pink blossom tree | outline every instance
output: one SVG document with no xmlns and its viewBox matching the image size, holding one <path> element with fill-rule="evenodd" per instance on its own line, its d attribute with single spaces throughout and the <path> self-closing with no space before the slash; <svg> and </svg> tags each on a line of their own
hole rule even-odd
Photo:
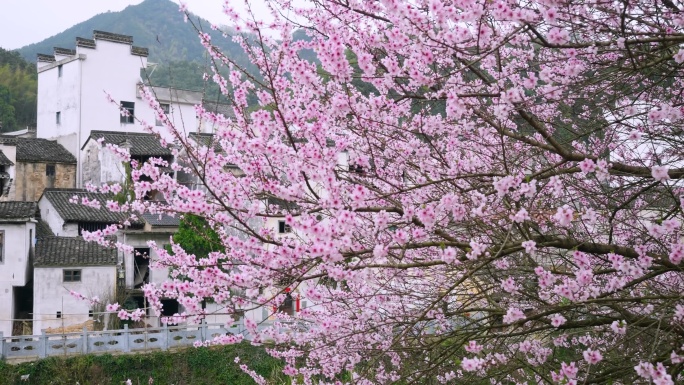
<svg viewBox="0 0 684 385">
<path fill-rule="evenodd" d="M 182 128 L 165 119 L 165 134 L 174 136 L 178 161 L 170 166 L 197 179 L 202 188 L 194 188 L 158 171 L 153 163 L 138 165 L 132 173 L 137 198 L 154 189 L 165 194 L 167 204 L 137 200 L 121 205 L 122 210 L 187 213 L 205 218 L 219 235 L 225 251 L 196 258 L 175 244 L 170 254 L 159 248 L 160 263 L 173 268 L 172 282 L 144 288 L 151 303 L 159 309 L 161 297 L 179 298 L 188 318 L 202 314 L 201 300 L 211 299 L 231 313 L 257 308 L 278 309 L 291 289 L 316 304 L 293 315 L 277 313 L 278 322 L 266 328 L 247 322 L 249 339 L 268 346 L 272 355 L 285 359 L 285 373 L 305 383 L 559 383 L 672 383 L 684 380 L 683 217 L 684 90 L 684 4 L 676 0 L 633 1 L 497 0 L 313 0 L 298 8 L 289 0 L 272 0 L 273 22 L 261 23 L 257 14 L 241 15 L 226 4 L 225 10 L 237 32 L 229 37 L 241 43 L 259 72 L 248 72 L 212 46 L 208 34 L 199 34 L 213 59 L 212 78 L 231 101 L 234 118 L 212 113 L 198 106 L 197 115 L 217 128 L 205 141 L 187 138 Z M 284 236 L 267 223 L 281 218 L 292 232 Z M 242 338 L 218 338 L 216 343 L 235 343 Z M 306 39 L 293 39 L 296 29 L 304 30 Z M 152 94 L 146 99 L 164 117 Z M 266 295 L 265 288 L 276 288 L 277 295 Z"/>
</svg>

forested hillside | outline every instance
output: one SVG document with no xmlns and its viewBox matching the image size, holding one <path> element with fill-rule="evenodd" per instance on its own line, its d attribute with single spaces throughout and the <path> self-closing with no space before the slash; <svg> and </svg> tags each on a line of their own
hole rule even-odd
<svg viewBox="0 0 684 385">
<path fill-rule="evenodd" d="M 37 80 L 35 65 L 27 62 L 15 51 L 8 51 L 0 48 L 0 124 L 3 132 L 11 131 L 23 128 L 26 126 L 35 124 L 36 114 L 36 102 Z"/>
<path fill-rule="evenodd" d="M 205 50 L 191 24 L 184 22 L 182 15 L 178 10 L 178 5 L 168 0 L 146 0 L 139 4 L 130 6 L 119 12 L 107 12 L 95 16 L 43 41 L 20 48 L 19 53 L 27 60 L 34 62 L 38 53 L 52 54 L 54 47 L 74 48 L 76 37 L 92 38 L 93 29 L 133 36 L 134 45 L 149 48 L 149 61 L 165 66 L 175 62 L 201 62 L 205 55 Z M 218 45 L 221 50 L 242 65 L 249 65 L 249 61 L 241 47 L 230 39 L 223 38 L 221 31 L 211 30 L 209 22 L 201 18 L 193 17 L 193 22 L 212 36 L 212 42 Z"/>
</svg>

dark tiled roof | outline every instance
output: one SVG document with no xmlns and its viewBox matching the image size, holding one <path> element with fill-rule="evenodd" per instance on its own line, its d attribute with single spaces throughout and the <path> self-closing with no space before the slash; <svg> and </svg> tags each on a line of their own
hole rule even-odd
<svg viewBox="0 0 684 385">
<path fill-rule="evenodd" d="M 122 222 L 128 219 L 128 215 L 124 213 L 111 212 L 106 207 L 106 201 L 115 199 L 113 195 L 109 194 L 92 193 L 82 189 L 45 189 L 41 199 L 45 198 L 53 205 L 62 219 L 66 222 L 114 223 Z M 87 206 L 80 203 L 84 197 L 91 201 L 95 200 L 99 201 L 101 208 L 99 209 Z M 78 197 L 78 203 L 71 203 L 70 201 L 74 196 Z"/>
<path fill-rule="evenodd" d="M 95 40 L 78 37 L 76 37 L 76 45 L 80 47 L 89 48 L 96 48 L 96 44 Z"/>
<path fill-rule="evenodd" d="M 271 206 L 275 206 L 279 210 L 286 211 L 290 211 L 299 210 L 300 207 L 295 203 L 287 201 L 276 197 L 267 197 L 266 200 L 267 205 Z"/>
<path fill-rule="evenodd" d="M 94 242 L 88 242 L 79 237 L 53 237 L 42 238 L 36 243 L 34 265 L 36 267 L 63 266 L 107 266 L 116 265 L 118 261 L 116 249 L 104 247 Z"/>
<path fill-rule="evenodd" d="M 189 138 L 199 145 L 209 147 L 213 143 L 216 150 L 220 149 L 218 138 L 216 138 L 214 134 L 210 133 L 201 133 L 191 132 L 189 134 Z"/>
<path fill-rule="evenodd" d="M 93 30 L 93 40 L 104 40 L 121 43 L 129 44 L 133 44 L 133 37 L 129 35 L 116 34 L 114 33 L 103 31 Z"/>
<path fill-rule="evenodd" d="M 159 139 L 154 134 L 136 133 L 125 133 L 114 131 L 92 131 L 89 138 L 96 141 L 104 137 L 104 142 L 121 146 L 127 141 L 130 143 L 130 152 L 131 156 L 152 156 L 159 157 L 172 155 L 171 150 L 162 146 Z"/>
<path fill-rule="evenodd" d="M 228 104 L 212 102 L 208 101 L 203 101 L 203 107 L 206 111 L 211 113 L 220 114 L 228 118 L 234 118 L 235 116 L 234 111 L 232 105 Z"/>
<path fill-rule="evenodd" d="M 54 51 L 55 55 L 72 56 L 76 55 L 76 51 L 72 49 L 63 48 L 59 47 L 54 47 Z"/>
<path fill-rule="evenodd" d="M 199 91 L 195 91 L 176 88 L 162 87 L 152 86 L 151 89 L 158 101 L 163 102 L 181 103 L 190 104 L 201 104 L 202 100 L 203 92 Z"/>
<path fill-rule="evenodd" d="M 0 149 L 0 165 L 5 166 L 10 166 L 15 164 L 10 160 L 7 157 Z"/>
<path fill-rule="evenodd" d="M 180 223 L 180 220 L 178 216 L 172 216 L 165 214 L 154 214 L 146 213 L 141 215 L 146 222 L 153 226 L 164 227 L 178 227 Z"/>
<path fill-rule="evenodd" d="M 56 60 L 54 55 L 51 55 L 38 53 L 37 56 L 37 60 L 40 62 L 55 62 Z"/>
<path fill-rule="evenodd" d="M 131 49 L 131 54 L 138 56 L 147 57 L 149 53 L 149 52 L 148 48 L 139 47 L 135 46 L 132 46 Z"/>
<path fill-rule="evenodd" d="M 39 239 L 45 238 L 47 237 L 54 236 L 54 234 L 49 226 L 46 221 L 40 220 L 36 225 L 36 238 Z"/>
<path fill-rule="evenodd" d="M 0 202 L 0 221 L 5 220 L 13 220 L 20 219 L 35 218 L 38 210 L 37 202 L 9 201 L 4 202 Z"/>
<path fill-rule="evenodd" d="M 76 164 L 76 158 L 60 144 L 55 141 L 37 138 L 16 138 L 17 144 L 16 156 L 18 162 L 35 162 Z"/>
</svg>

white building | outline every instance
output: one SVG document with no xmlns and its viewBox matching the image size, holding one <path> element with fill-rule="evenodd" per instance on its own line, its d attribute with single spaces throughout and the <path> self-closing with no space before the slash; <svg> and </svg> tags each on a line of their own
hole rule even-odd
<svg viewBox="0 0 684 385">
<path fill-rule="evenodd" d="M 31 270 L 30 260 L 36 235 L 36 221 L 37 207 L 36 202 L 0 202 L 0 304 L 0 331 L 6 336 L 12 335 L 14 320 L 19 319 L 30 319 L 30 314 L 31 297 L 30 292 Z"/>
<path fill-rule="evenodd" d="M 82 324 L 93 318 L 94 314 L 91 304 L 71 294 L 70 290 L 89 297 L 97 296 L 102 299 L 114 298 L 117 276 L 118 250 L 104 247 L 92 242 L 86 242 L 80 237 L 53 237 L 42 238 L 37 242 L 34 262 L 33 323 L 33 335 L 40 334 L 42 330 L 50 328 L 63 329 L 71 325 Z"/>
<path fill-rule="evenodd" d="M 72 299 L 63 298 L 63 270 L 80 270 L 81 281 L 75 281 L 64 287 L 89 296 L 97 295 L 103 298 L 103 294 L 91 287 L 95 278 L 101 279 L 103 288 L 122 290 L 141 308 L 147 307 L 141 287 L 148 283 L 161 283 L 168 279 L 168 267 L 151 268 L 152 262 L 158 258 L 156 251 L 148 245 L 148 241 L 153 241 L 160 247 L 170 244 L 170 238 L 178 230 L 179 219 L 168 215 L 142 214 L 140 220 L 122 228 L 115 234 L 117 241 L 132 247 L 133 252 L 120 252 L 110 249 L 114 254 L 86 245 L 79 236 L 83 230 L 92 231 L 123 222 L 127 219 L 127 214 L 111 212 L 105 208 L 106 201 L 114 199 L 114 195 L 93 193 L 80 189 L 46 189 L 38 204 L 43 219 L 57 237 L 51 237 L 47 243 L 40 248 L 41 260 L 36 260 L 34 278 L 36 285 L 34 299 L 34 312 L 38 321 L 34 324 L 34 332 L 50 327 L 69 326 L 87 321 L 89 307 L 84 304 L 76 306 Z M 163 316 L 182 312 L 183 308 L 174 300 L 162 300 L 165 308 Z M 80 204 L 83 198 L 99 202 L 103 208 L 98 209 Z M 160 320 L 150 312 L 145 322 L 154 326 L 160 325 Z M 63 311 L 57 309 L 63 299 L 70 308 Z M 106 254 L 106 264 L 92 262 Z M 81 249 L 88 252 L 77 258 Z M 56 311 L 61 311 L 60 318 L 56 318 Z M 79 203 L 74 203 L 74 196 Z"/>
<path fill-rule="evenodd" d="M 130 36 L 94 31 L 93 39 L 76 38 L 76 49 L 55 48 L 54 55 L 39 54 L 37 66 L 38 76 L 37 133 L 38 138 L 55 139 L 80 160 L 82 156 L 80 150 L 94 129 L 101 130 L 136 133 L 144 132 L 142 121 L 158 129 L 160 134 L 167 140 L 171 139 L 154 112 L 142 98 L 138 88 L 143 82 L 141 71 L 147 67 L 147 49 L 133 46 L 133 40 Z M 202 102 L 202 93 L 190 91 L 153 87 L 153 91 L 164 109 L 168 111 L 169 119 L 188 133 L 197 131 L 198 125 L 194 105 Z M 79 162 L 77 186 L 82 186 L 81 162 Z M 122 116 L 119 105 L 129 111 L 132 116 Z M 107 93 L 113 99 L 114 103 L 108 100 Z"/>
</svg>

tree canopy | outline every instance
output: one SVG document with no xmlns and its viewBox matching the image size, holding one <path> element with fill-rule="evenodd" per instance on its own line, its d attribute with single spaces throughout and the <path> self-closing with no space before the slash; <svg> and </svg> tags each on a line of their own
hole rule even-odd
<svg viewBox="0 0 684 385">
<path fill-rule="evenodd" d="M 0 47 L 0 119 L 3 131 L 11 131 L 24 128 L 28 125 L 35 125 L 36 121 L 36 106 L 37 78 L 35 66 L 27 62 L 15 51 L 6 51 Z"/>
<path fill-rule="evenodd" d="M 642 383 L 671 384 L 684 381 L 684 289 L 682 225 L 684 196 L 683 125 L 684 21 L 681 2 L 578 1 L 438 0 L 420 1 L 311 0 L 299 8 L 290 0 L 273 0 L 275 21 L 266 25 L 255 15 L 241 16 L 227 5 L 224 10 L 236 29 L 257 37 L 257 45 L 235 36 L 260 74 L 256 76 L 215 47 L 209 35 L 199 34 L 213 61 L 212 77 L 233 107 L 234 121 L 200 110 L 201 116 L 219 127 L 211 144 L 186 138 L 183 128 L 165 124 L 176 134 L 177 169 L 202 182 L 196 190 L 146 166 L 133 174 L 137 198 L 153 190 L 165 193 L 165 203 L 138 200 L 121 208 L 196 215 L 214 225 L 224 251 L 194 257 L 177 245 L 171 254 L 159 249 L 160 262 L 179 272 L 176 284 L 144 287 L 152 305 L 169 296 L 201 313 L 200 301 L 209 298 L 236 313 L 264 306 L 277 309 L 292 289 L 315 304 L 291 316 L 281 312 L 280 321 L 263 330 L 247 319 L 247 332 L 253 341 L 273 343 L 270 354 L 286 359 L 285 373 L 298 383 L 460 383 L 517 384 Z M 290 32 L 302 27 L 309 38 L 294 41 Z M 297 53 L 314 51 L 320 64 L 310 62 Z M 247 96 L 254 95 L 262 109 L 250 107 Z M 148 103 L 161 112 L 156 100 Z"/>
</svg>

